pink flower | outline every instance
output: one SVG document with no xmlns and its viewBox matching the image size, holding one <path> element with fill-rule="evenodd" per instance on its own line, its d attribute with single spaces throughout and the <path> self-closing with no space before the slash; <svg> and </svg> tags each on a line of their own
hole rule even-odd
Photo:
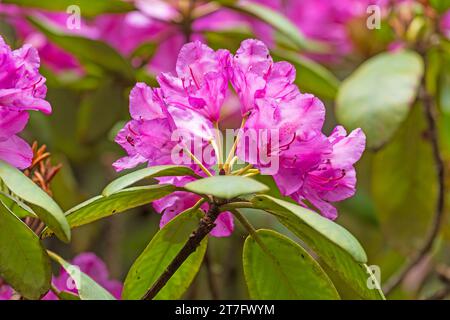
<svg viewBox="0 0 450 320">
<path fill-rule="evenodd" d="M 101 286 L 111 293 L 116 299 L 120 299 L 123 285 L 118 281 L 110 279 L 108 270 L 104 262 L 93 253 L 81 253 L 72 260 L 72 265 L 79 267 L 81 271 L 89 276 Z M 65 269 L 61 268 L 60 273 L 58 277 L 53 277 L 53 283 L 58 290 L 70 292 L 77 294 L 78 292 L 71 278 Z M 53 292 L 49 291 L 43 298 L 43 300 L 57 300 L 57 298 Z"/>
<path fill-rule="evenodd" d="M 274 63 L 265 44 L 257 40 L 250 39 L 242 42 L 241 46 L 231 60 L 231 65 L 230 76 L 232 84 L 241 101 L 241 111 L 243 116 L 256 107 L 256 100 L 265 98 L 274 100 L 277 102 L 284 101 L 288 101 L 298 94 L 298 89 L 294 82 L 296 75 L 296 70 L 292 65 L 286 62 L 280 62 Z"/>
<path fill-rule="evenodd" d="M 128 156 L 118 160 L 113 165 L 117 171 L 134 167 L 138 164 L 146 162 L 151 165 L 173 164 L 175 155 L 180 163 L 190 165 L 191 161 L 184 151 L 180 150 L 179 154 L 174 154 L 174 149 L 180 141 L 190 152 L 195 153 L 194 147 L 203 144 L 206 148 L 213 136 L 213 127 L 210 121 L 201 115 L 189 109 L 183 109 L 176 105 L 168 105 L 161 89 L 153 89 L 139 82 L 130 93 L 130 111 L 132 118 L 119 133 L 116 138 L 116 142 L 122 146 L 127 152 Z"/>
<path fill-rule="evenodd" d="M 142 162 L 152 165 L 174 164 L 174 156 L 180 156 L 181 160 L 185 159 L 185 163 L 180 163 L 190 166 L 200 174 L 202 174 L 197 165 L 192 163 L 191 159 L 186 155 L 184 150 L 179 150 L 179 154 L 174 154 L 175 148 L 181 143 L 193 154 L 197 153 L 196 146 L 200 145 L 206 147 L 213 136 L 211 123 L 202 113 L 198 113 L 191 109 L 173 102 L 174 96 L 165 97 L 169 94 L 160 89 L 153 89 L 142 83 L 138 83 L 130 94 L 130 113 L 132 118 L 118 134 L 115 140 L 127 151 L 128 156 L 118 160 L 113 165 L 117 171 L 134 167 Z M 160 226 L 162 227 L 175 216 L 192 206 L 201 198 L 186 192 L 176 192 L 153 203 L 155 209 L 162 214 Z M 215 236 L 226 236 L 230 234 L 233 228 L 233 222 L 230 213 L 224 213 L 218 218 L 216 227 L 211 234 Z M 193 179 L 188 177 L 179 177 L 167 179 L 160 179 L 161 183 L 169 182 L 178 186 L 182 186 Z M 203 150 L 199 150 L 203 153 L 199 158 L 205 159 Z M 210 163 L 204 162 L 204 166 L 210 167 Z M 213 154 L 212 160 L 216 159 Z"/>
<path fill-rule="evenodd" d="M 163 72 L 158 78 L 159 83 L 164 93 L 166 102 L 170 105 L 183 109 L 192 109 L 214 122 L 219 120 L 221 107 L 225 99 L 228 88 L 228 83 L 227 70 L 229 55 L 228 51 L 224 50 L 214 51 L 207 46 L 198 41 L 184 45 L 179 54 L 176 66 L 177 77 Z"/>
<path fill-rule="evenodd" d="M 238 146 L 238 156 L 242 159 L 260 169 L 263 174 L 274 174 L 279 169 L 270 163 L 262 163 L 260 157 L 277 157 L 283 166 L 291 166 L 295 165 L 307 166 L 314 159 L 318 159 L 320 152 L 316 145 L 321 143 L 319 137 L 325 118 L 325 108 L 321 101 L 312 95 L 298 93 L 292 100 L 277 102 L 273 99 L 258 99 L 255 107 L 251 113 L 241 133 L 242 137 Z M 251 148 L 252 143 L 257 146 L 257 152 Z M 315 143 L 311 146 L 311 140 Z"/>
<path fill-rule="evenodd" d="M 49 114 L 51 111 L 51 105 L 44 99 L 46 94 L 45 78 L 39 72 L 40 61 L 37 51 L 29 45 L 25 45 L 20 49 L 12 51 L 0 36 L 0 159 L 4 160 L 21 169 L 27 168 L 30 164 L 33 156 L 30 146 L 24 141 L 16 135 L 23 130 L 28 121 L 28 111 L 39 111 Z"/>
</svg>

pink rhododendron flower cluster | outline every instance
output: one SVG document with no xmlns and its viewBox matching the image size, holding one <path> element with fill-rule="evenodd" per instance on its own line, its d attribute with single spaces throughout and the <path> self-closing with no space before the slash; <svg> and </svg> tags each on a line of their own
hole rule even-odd
<svg viewBox="0 0 450 320">
<path fill-rule="evenodd" d="M 81 271 L 89 276 L 100 285 L 112 294 L 116 299 L 120 299 L 122 291 L 123 285 L 118 281 L 111 279 L 110 278 L 108 270 L 104 262 L 93 253 L 81 253 L 72 260 L 72 265 L 79 267 Z M 77 294 L 78 292 L 71 278 L 65 269 L 61 268 L 59 276 L 53 277 L 52 282 L 55 287 L 59 290 Z M 7 285 L 0 285 L 0 300 L 10 300 L 13 296 L 13 291 L 11 287 Z M 57 296 L 50 290 L 41 300 L 58 300 Z"/>
<path fill-rule="evenodd" d="M 347 135 L 346 130 L 339 125 L 328 138 L 322 132 L 325 115 L 325 108 L 321 101 L 312 95 L 301 93 L 294 83 L 296 72 L 295 68 L 287 62 L 273 62 L 266 45 L 259 40 L 245 40 L 234 56 L 225 50 L 215 51 L 200 42 L 187 43 L 181 50 L 176 65 L 176 75 L 164 73 L 157 77 L 161 88 L 151 88 L 139 82 L 130 94 L 130 111 L 132 118 L 118 134 L 116 140 L 129 154 L 113 164 L 116 170 L 130 169 L 140 163 L 151 165 L 173 164 L 173 149 L 181 144 L 185 147 L 177 153 L 185 156 L 196 153 L 195 148 L 200 148 L 203 156 L 216 139 L 213 125 L 219 121 L 222 104 L 228 93 L 230 83 L 238 95 L 245 124 L 238 136 L 237 156 L 257 168 L 264 174 L 273 175 L 281 191 L 306 206 L 305 200 L 316 207 L 325 216 L 334 220 L 338 214 L 331 203 L 343 200 L 354 194 L 356 181 L 353 165 L 360 158 L 365 146 L 365 136 L 359 128 Z M 201 197 L 184 192 L 177 192 L 155 202 L 155 209 L 163 213 L 161 226 L 179 213 L 195 204 Z M 225 213 L 219 218 L 214 235 L 227 237 L 234 228 L 230 213 Z M 161 182 L 182 186 L 193 179 L 189 177 L 161 178 Z M 261 160 L 261 153 L 279 159 L 279 167 L 274 170 Z M 216 152 L 209 158 L 200 158 L 204 167 L 211 169 L 217 162 Z M 250 134 L 268 130 L 277 130 L 276 138 L 262 139 L 259 134 Z M 202 174 L 198 164 L 186 161 L 197 173 Z M 180 129 L 184 134 L 173 136 Z M 256 151 L 248 145 L 257 145 Z"/>
<path fill-rule="evenodd" d="M 51 105 L 44 99 L 47 91 L 45 84 L 46 79 L 39 73 L 40 61 L 38 53 L 34 48 L 29 45 L 25 45 L 21 48 L 13 51 L 4 41 L 0 35 L 0 159 L 6 161 L 15 166 L 21 169 L 27 168 L 31 163 L 33 155 L 31 148 L 26 142 L 16 135 L 23 130 L 27 123 L 29 118 L 28 110 L 40 111 L 49 114 L 51 111 Z"/>
</svg>

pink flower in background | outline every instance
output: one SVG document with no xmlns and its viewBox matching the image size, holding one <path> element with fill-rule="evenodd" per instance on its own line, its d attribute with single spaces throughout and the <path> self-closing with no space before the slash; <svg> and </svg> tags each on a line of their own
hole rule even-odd
<svg viewBox="0 0 450 320">
<path fill-rule="evenodd" d="M 108 270 L 104 262 L 93 253 L 82 253 L 75 257 L 71 262 L 74 266 L 78 266 L 82 272 L 89 276 L 101 286 L 111 293 L 116 299 L 120 299 L 123 286 L 120 282 L 110 278 Z M 66 270 L 61 268 L 59 276 L 53 278 L 52 282 L 58 290 L 70 292 L 77 294 L 78 292 L 74 285 L 72 280 Z M 44 297 L 43 300 L 57 300 L 57 298 L 53 292 L 49 291 Z"/>
<path fill-rule="evenodd" d="M 292 65 L 286 62 L 280 62 L 274 63 L 265 44 L 257 40 L 245 40 L 231 60 L 230 74 L 232 84 L 241 101 L 241 111 L 243 116 L 257 106 L 256 100 L 264 98 L 270 99 L 279 102 L 287 101 L 296 96 L 299 92 L 297 86 L 293 84 L 296 76 L 296 70 Z"/>
<path fill-rule="evenodd" d="M 66 52 L 48 40 L 45 35 L 40 32 L 30 24 L 26 18 L 27 15 L 32 15 L 45 23 L 49 23 L 56 28 L 72 34 L 82 35 L 87 37 L 92 33 L 92 29 L 88 28 L 82 20 L 82 28 L 70 30 L 66 27 L 66 23 L 68 15 L 64 12 L 46 12 L 41 10 L 27 9 L 14 5 L 4 4 L 0 4 L 0 14 L 5 14 L 5 20 L 14 27 L 19 37 L 26 43 L 33 45 L 38 51 L 43 62 L 50 67 L 53 71 L 58 72 L 66 70 L 78 70 L 80 67 L 79 62 L 70 54 Z"/>
<path fill-rule="evenodd" d="M 5 284 L 0 284 L 0 300 L 10 300 L 12 297 L 14 292 L 13 291 L 11 287 Z M 2 280 L 0 277 L 0 282 L 2 282 Z"/>
<path fill-rule="evenodd" d="M 115 170 L 129 169 L 141 163 L 148 163 L 148 165 L 161 165 L 173 163 L 173 150 L 178 142 L 182 142 L 190 152 L 195 153 L 194 147 L 200 143 L 206 147 L 213 136 L 213 126 L 211 122 L 200 114 L 188 108 L 184 108 L 177 105 L 168 104 L 161 89 L 153 89 L 142 83 L 138 83 L 130 94 L 130 111 L 132 118 L 119 133 L 115 141 L 127 151 L 128 156 L 118 160 L 114 164 Z M 187 160 L 182 163 L 191 164 L 190 158 L 180 149 L 180 161 Z M 173 134 L 179 134 L 177 141 L 173 141 Z"/>
<path fill-rule="evenodd" d="M 104 262 L 93 253 L 81 253 L 72 260 L 72 265 L 79 267 L 81 271 L 89 276 L 101 286 L 111 293 L 116 299 L 120 299 L 123 287 L 122 283 L 116 280 L 111 279 L 107 268 Z M 59 276 L 53 277 L 52 282 L 55 287 L 59 290 L 78 294 L 78 292 L 73 281 L 65 269 L 61 267 Z M 9 286 L 5 284 L 0 285 L 0 300 L 10 300 L 13 296 L 14 290 Z M 58 300 L 57 296 L 50 290 L 41 300 Z"/>
<path fill-rule="evenodd" d="M 23 130 L 27 123 L 29 118 L 28 111 L 40 111 L 47 114 L 51 113 L 51 106 L 45 99 L 47 89 L 45 85 L 45 79 L 39 72 L 40 60 L 37 51 L 29 45 L 25 45 L 21 48 L 13 51 L 4 41 L 0 36 L 0 159 L 6 161 L 15 166 L 21 169 L 27 168 L 30 164 L 33 156 L 31 148 L 27 143 L 16 135 Z"/>
<path fill-rule="evenodd" d="M 361 130 L 356 130 L 347 137 L 344 128 L 338 126 L 328 139 L 322 132 L 325 116 L 325 107 L 319 99 L 309 94 L 302 94 L 293 83 L 295 79 L 295 69 L 286 62 L 273 62 L 266 47 L 262 42 L 254 40 L 245 40 L 233 59 L 232 72 L 244 75 L 249 80 L 237 81 L 235 76 L 232 81 L 244 107 L 243 113 L 251 111 L 241 134 L 241 138 L 237 153 L 240 158 L 260 169 L 261 173 L 274 175 L 275 180 L 283 194 L 291 196 L 301 204 L 306 199 L 317 208 L 324 216 L 334 220 L 337 216 L 336 209 L 329 203 L 343 200 L 353 195 L 355 191 L 356 180 L 353 165 L 360 158 L 365 146 L 365 136 Z M 276 129 L 276 142 L 262 135 L 251 135 L 252 132 L 263 132 Z M 260 156 L 277 157 L 280 166 L 275 168 L 262 160 Z M 258 153 L 250 148 L 252 140 L 257 145 Z"/>
</svg>

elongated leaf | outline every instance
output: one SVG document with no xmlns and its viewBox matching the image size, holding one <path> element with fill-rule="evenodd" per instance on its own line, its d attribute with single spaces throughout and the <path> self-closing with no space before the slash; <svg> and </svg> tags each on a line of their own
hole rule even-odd
<svg viewBox="0 0 450 320">
<path fill-rule="evenodd" d="M 269 190 L 267 186 L 253 179 L 239 176 L 215 176 L 194 181 L 185 185 L 185 189 L 192 192 L 203 195 L 211 195 L 223 199 L 232 199 L 242 195 L 264 192 Z"/>
<path fill-rule="evenodd" d="M 123 299 L 138 299 L 142 298 L 168 266 L 188 240 L 191 233 L 197 228 L 199 221 L 199 211 L 187 210 L 172 220 L 157 233 L 143 252 L 137 259 L 129 271 L 124 284 Z M 195 252 L 185 261 L 154 299 L 179 299 L 188 288 L 200 268 L 207 246 L 207 238 L 205 238 Z"/>
<path fill-rule="evenodd" d="M 160 185 L 156 185 L 140 187 L 134 187 L 122 190 L 109 196 L 98 196 L 90 199 L 80 204 L 66 212 L 66 216 L 70 226 L 72 228 L 78 227 L 98 220 L 112 215 L 117 214 L 136 207 L 149 204 L 153 201 L 161 198 L 175 191 L 175 187 L 171 185 L 163 184 Z M 42 235 L 45 237 L 51 234 L 51 230 L 45 229 Z"/>
<path fill-rule="evenodd" d="M 69 225 L 61 209 L 52 198 L 41 189 L 31 180 L 22 173 L 22 172 L 8 164 L 0 160 L 0 178 L 13 193 L 25 201 L 33 206 L 34 211 L 38 216 L 57 236 L 61 241 L 70 242 L 70 230 Z"/>
<path fill-rule="evenodd" d="M 229 1 L 222 1 L 224 6 L 231 9 L 258 19 L 273 27 L 287 38 L 300 49 L 303 49 L 312 52 L 323 52 L 327 49 L 324 44 L 311 40 L 307 39 L 296 26 L 280 13 L 266 6 L 250 2 L 238 2 L 232 3 Z"/>
<path fill-rule="evenodd" d="M 108 71 L 119 74 L 126 79 L 130 81 L 134 80 L 134 72 L 129 62 L 123 57 L 113 48 L 106 43 L 99 40 L 94 40 L 79 36 L 64 33 L 47 22 L 41 20 L 30 16 L 29 21 L 51 41 L 63 49 L 71 53 L 79 59 L 82 63 L 85 62 L 91 63 L 99 66 Z"/>
<path fill-rule="evenodd" d="M 358 295 L 363 299 L 372 300 L 384 300 L 385 298 L 383 293 L 380 289 L 380 283 L 378 286 L 373 285 L 370 288 L 367 284 L 369 280 L 372 284 L 377 283 L 377 280 L 370 271 L 365 263 L 360 263 L 354 260 L 352 256 L 342 250 L 334 244 L 323 238 L 318 237 L 312 240 L 308 239 L 305 239 L 304 235 L 297 225 L 292 224 L 289 220 L 279 219 L 281 223 L 285 225 L 290 230 L 309 245 L 320 257 L 322 262 L 326 264 L 330 269 L 337 273 L 335 274 Z"/>
<path fill-rule="evenodd" d="M 262 195 L 253 197 L 252 202 L 256 208 L 266 210 L 276 214 L 279 217 L 290 222 L 294 225 L 298 225 L 298 227 L 306 236 L 314 238 L 326 237 L 328 241 L 333 243 L 351 256 L 355 261 L 363 263 L 367 262 L 367 257 L 363 249 L 359 243 L 346 229 L 330 220 L 308 209 L 295 204 L 268 196 Z"/>
<path fill-rule="evenodd" d="M 252 236 L 248 236 L 244 244 L 243 257 L 244 272 L 251 299 L 264 299 L 321 300 L 341 299 L 340 298 L 333 284 L 317 262 L 300 246 L 288 238 L 276 232 L 269 230 L 258 230 L 256 233 L 258 238 L 254 239 Z"/>
<path fill-rule="evenodd" d="M 12 212 L 19 218 L 31 217 L 35 218 L 37 217 L 33 210 L 28 206 L 24 203 L 8 194 L 1 192 L 0 193 L 0 199 L 8 209 Z"/>
<path fill-rule="evenodd" d="M 284 50 L 272 50 L 271 52 L 273 57 L 278 60 L 288 61 L 296 67 L 297 72 L 296 83 L 302 92 L 306 92 L 311 93 L 321 98 L 326 99 L 334 100 L 337 94 L 340 83 L 338 79 L 327 69 L 314 61 L 303 57 L 296 53 Z"/>
<path fill-rule="evenodd" d="M 81 300 L 115 300 L 115 298 L 106 290 L 86 274 L 81 271 L 80 268 L 69 263 L 59 256 L 52 252 L 49 252 L 50 257 L 55 261 L 61 265 L 71 277 L 78 291 L 78 294 Z"/>
<path fill-rule="evenodd" d="M 398 53 L 383 53 L 367 61 L 362 65 L 348 78 L 343 83 L 338 94 L 336 108 L 336 114 L 339 122 L 350 129 L 361 127 L 366 134 L 368 146 L 372 148 L 379 148 L 390 139 L 408 115 L 411 106 L 415 99 L 424 68 L 422 59 L 417 53 L 406 51 Z"/>
<path fill-rule="evenodd" d="M 26 7 L 41 9 L 52 11 L 65 12 L 70 6 L 75 5 L 80 7 L 80 12 L 83 16 L 92 17 L 104 13 L 119 13 L 131 11 L 133 10 L 133 6 L 131 3 L 118 0 L 43 0 L 35 1 L 33 0 L 2 0 L 3 3 L 14 4 Z"/>
<path fill-rule="evenodd" d="M 256 207 L 275 214 L 278 220 L 316 252 L 327 266 L 336 272 L 343 281 L 347 284 L 360 296 L 365 299 L 384 299 L 384 295 L 380 290 L 367 288 L 367 279 L 373 276 L 367 272 L 367 257 L 363 249 L 359 243 L 346 229 L 310 210 L 289 202 L 262 195 L 254 197 L 252 201 Z"/>
<path fill-rule="evenodd" d="M 108 196 L 136 183 L 141 180 L 151 178 L 169 176 L 191 176 L 196 178 L 200 178 L 191 168 L 183 166 L 169 165 L 158 166 L 150 167 L 138 170 L 125 175 L 118 178 L 112 182 L 104 189 L 102 193 L 104 196 Z"/>
<path fill-rule="evenodd" d="M 433 161 L 433 157 L 430 143 L 423 134 L 427 127 L 421 105 L 415 105 L 410 116 L 397 133 L 391 143 L 375 155 L 373 160 L 372 177 L 372 192 L 375 203 L 376 212 L 380 222 L 381 229 L 385 238 L 388 243 L 404 254 L 411 254 L 420 246 L 431 225 L 434 213 L 437 196 L 437 178 Z"/>
<path fill-rule="evenodd" d="M 49 258 L 39 239 L 35 233 L 9 210 L 1 200 L 0 203 L 0 276 L 24 297 L 28 299 L 38 299 L 46 293 L 50 289 L 51 272 Z"/>
</svg>

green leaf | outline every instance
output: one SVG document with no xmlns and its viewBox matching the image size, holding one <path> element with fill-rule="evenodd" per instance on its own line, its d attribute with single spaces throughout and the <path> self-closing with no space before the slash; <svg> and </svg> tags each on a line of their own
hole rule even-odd
<svg viewBox="0 0 450 320">
<path fill-rule="evenodd" d="M 367 143 L 369 147 L 377 149 L 390 140 L 393 135 L 401 124 L 406 118 L 417 94 L 417 90 L 424 71 L 424 65 L 422 59 L 417 53 L 409 51 L 403 51 L 398 53 L 383 53 L 378 55 L 362 64 L 352 75 L 343 82 L 338 94 L 336 104 L 336 115 L 339 122 L 351 129 L 361 127 L 367 136 Z"/>
<path fill-rule="evenodd" d="M 398 132 L 391 143 L 374 156 L 372 171 L 372 193 L 376 210 L 384 237 L 388 243 L 404 254 L 411 254 L 420 246 L 431 225 L 434 214 L 437 197 L 437 180 L 431 146 L 424 133 L 428 128 L 423 114 L 422 105 L 416 104 L 409 117 Z"/>
<path fill-rule="evenodd" d="M 38 299 L 46 293 L 50 289 L 51 273 L 50 262 L 48 256 L 37 235 L 26 225 L 10 211 L 4 203 L 0 200 L 0 277 L 2 278 L 23 296 L 28 299 Z"/>
<path fill-rule="evenodd" d="M 70 242 L 70 230 L 69 225 L 61 209 L 52 198 L 27 177 L 19 170 L 0 160 L 0 178 L 6 185 L 10 191 L 20 198 L 33 206 L 34 211 L 37 215 L 56 235 L 60 239 L 65 242 Z"/>
<path fill-rule="evenodd" d="M 367 257 L 364 250 L 356 239 L 344 228 L 330 220 L 325 218 L 310 210 L 302 207 L 295 204 L 271 197 L 262 195 L 254 197 L 252 201 L 256 207 L 274 214 L 283 225 L 284 225 L 313 250 L 314 250 L 326 265 L 337 273 L 339 277 L 357 293 L 361 297 L 365 299 L 385 299 L 381 290 L 372 290 L 367 287 L 367 278 L 372 277 L 367 271 Z"/>
<path fill-rule="evenodd" d="M 2 192 L 0 192 L 0 199 L 8 209 L 12 211 L 17 217 L 22 219 L 28 217 L 38 218 L 34 212 L 31 208 L 21 201 L 17 199 L 16 199 L 10 195 Z"/>
<path fill-rule="evenodd" d="M 29 21 L 51 41 L 63 49 L 71 53 L 79 59 L 83 63 L 90 63 L 101 67 L 106 70 L 120 75 L 127 80 L 132 81 L 134 80 L 134 72 L 130 63 L 113 48 L 105 42 L 65 33 L 48 23 L 31 16 L 28 17 Z"/>
<path fill-rule="evenodd" d="M 166 184 L 158 184 L 160 185 L 155 185 L 140 187 L 134 187 L 122 190 L 109 196 L 98 196 L 90 199 L 80 204 L 66 212 L 66 216 L 70 226 L 72 228 L 78 227 L 121 212 L 140 206 L 149 204 L 153 201 L 168 195 L 175 191 L 176 187 Z M 47 229 L 43 231 L 43 237 L 49 236 L 52 231 Z"/>
<path fill-rule="evenodd" d="M 194 181 L 185 185 L 185 189 L 194 193 L 205 195 L 211 195 L 218 198 L 230 200 L 239 196 L 269 191 L 268 187 L 261 183 L 253 179 L 239 176 L 215 176 Z"/>
<path fill-rule="evenodd" d="M 89 276 L 80 270 L 80 268 L 76 266 L 69 263 L 59 256 L 52 252 L 49 252 L 49 256 L 63 267 L 72 279 L 78 291 L 78 294 L 81 300 L 115 300 L 115 298 L 106 290 L 102 287 Z"/>
<path fill-rule="evenodd" d="M 52 11 L 65 12 L 70 6 L 75 5 L 80 7 L 82 16 L 93 17 L 105 13 L 119 13 L 131 11 L 135 8 L 131 3 L 118 0 L 57 0 L 59 1 L 51 0 L 41 0 L 37 1 L 31 0 L 3 0 L 2 2 L 6 4 L 15 4 L 21 6 Z M 69 18 L 70 13 L 68 13 Z"/>
<path fill-rule="evenodd" d="M 312 238 L 311 240 L 323 238 L 337 246 L 342 250 L 348 253 L 355 261 L 363 263 L 367 262 L 367 257 L 364 250 L 356 239 L 345 229 L 341 226 L 309 209 L 300 206 L 286 201 L 263 195 L 257 195 L 251 200 L 256 208 L 271 212 L 284 222 L 285 221 L 297 226 L 300 232 L 308 238 Z"/>
<path fill-rule="evenodd" d="M 151 178 L 169 176 L 191 176 L 197 178 L 201 178 L 190 168 L 185 166 L 169 165 L 163 165 L 159 166 L 155 166 L 141 169 L 130 173 L 125 175 L 118 178 L 112 182 L 103 190 L 102 194 L 105 196 L 109 196 L 123 189 L 136 183 L 141 180 Z"/>
<path fill-rule="evenodd" d="M 143 60 L 144 61 L 149 61 L 154 55 L 158 47 L 157 43 L 153 41 L 149 42 L 145 42 L 136 47 L 130 55 L 131 58 L 139 58 Z"/>
<path fill-rule="evenodd" d="M 274 59 L 278 60 L 287 61 L 294 65 L 297 71 L 296 83 L 300 88 L 302 92 L 309 92 L 321 98 L 326 99 L 334 100 L 338 91 L 340 83 L 338 79 L 327 69 L 321 65 L 307 58 L 301 56 L 297 53 L 288 51 L 287 50 L 273 49 L 271 52 Z"/>
<path fill-rule="evenodd" d="M 333 284 L 321 267 L 302 247 L 288 238 L 274 231 L 268 230 L 258 230 L 256 239 L 249 235 L 245 242 L 243 252 L 243 260 L 244 272 L 251 299 L 263 300 L 268 299 L 283 300 L 334 300 L 340 298 Z"/>
<path fill-rule="evenodd" d="M 450 7 L 450 0 L 430 0 L 430 4 L 436 9 L 440 12 L 444 12 L 448 10 Z"/>
<path fill-rule="evenodd" d="M 222 5 L 236 11 L 258 19 L 268 24 L 287 38 L 300 49 L 306 50 L 310 52 L 326 52 L 326 46 L 322 43 L 315 41 L 306 38 L 296 26 L 284 16 L 278 12 L 266 6 L 250 2 L 238 2 L 230 3 L 230 1 L 222 1 Z"/>
<path fill-rule="evenodd" d="M 157 233 L 143 252 L 136 260 L 129 271 L 124 284 L 123 299 L 139 299 L 143 297 L 153 284 L 165 270 L 188 240 L 190 235 L 198 226 L 200 211 L 187 210 L 172 220 Z M 154 299 L 179 299 L 188 288 L 200 268 L 207 246 L 207 238 L 205 238 L 195 252 L 185 261 Z"/>
</svg>

